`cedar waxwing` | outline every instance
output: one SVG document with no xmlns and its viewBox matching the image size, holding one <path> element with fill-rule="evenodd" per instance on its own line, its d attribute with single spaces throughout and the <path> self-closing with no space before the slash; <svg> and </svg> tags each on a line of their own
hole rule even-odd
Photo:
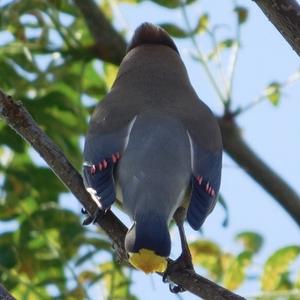
<svg viewBox="0 0 300 300">
<path fill-rule="evenodd" d="M 125 240 L 125 246 L 131 264 L 147 273 L 154 272 L 165 272 L 171 248 L 171 241 L 168 227 L 176 211 L 181 209 L 180 218 L 175 219 L 180 231 L 183 251 L 188 251 L 182 225 L 185 218 L 194 230 L 198 230 L 215 205 L 220 184 L 222 157 L 222 144 L 220 130 L 214 116 L 208 107 L 199 99 L 190 83 L 187 72 L 174 42 L 164 30 L 149 23 L 144 23 L 136 30 L 119 70 L 117 77 L 110 91 L 97 106 L 92 116 L 85 142 L 83 174 L 86 188 L 100 209 L 108 210 L 116 199 L 116 189 L 121 191 L 120 199 L 124 210 L 134 222 L 128 231 Z"/>
</svg>

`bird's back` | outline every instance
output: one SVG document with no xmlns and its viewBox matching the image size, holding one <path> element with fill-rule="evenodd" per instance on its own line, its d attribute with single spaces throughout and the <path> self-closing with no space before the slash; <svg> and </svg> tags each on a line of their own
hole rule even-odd
<svg viewBox="0 0 300 300">
<path fill-rule="evenodd" d="M 175 210 L 180 204 L 183 199 L 184 194 L 189 185 L 191 173 L 191 160 L 190 143 L 187 132 L 180 122 L 171 116 L 166 115 L 155 111 L 148 111 L 137 116 L 132 127 L 127 146 L 122 158 L 118 166 L 118 172 L 117 177 L 119 181 L 123 195 L 123 207 L 134 220 L 136 215 L 145 212 L 148 214 L 158 214 L 167 221 L 172 217 Z"/>
</svg>

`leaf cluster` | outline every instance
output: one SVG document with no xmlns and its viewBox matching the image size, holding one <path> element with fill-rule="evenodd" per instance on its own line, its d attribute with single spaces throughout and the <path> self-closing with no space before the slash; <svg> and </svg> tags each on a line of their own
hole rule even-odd
<svg viewBox="0 0 300 300">
<path fill-rule="evenodd" d="M 222 250 L 218 244 L 210 240 L 199 240 L 190 244 L 190 247 L 194 264 L 206 270 L 211 278 L 231 290 L 235 290 L 242 286 L 247 280 L 255 279 L 260 281 L 262 292 L 279 292 L 299 289 L 299 279 L 300 273 L 295 273 L 293 266 L 297 266 L 296 261 L 300 254 L 300 247 L 297 245 L 292 245 L 281 248 L 277 250 L 268 257 L 262 266 L 257 263 L 256 258 L 263 245 L 263 237 L 257 233 L 249 231 L 239 232 L 235 237 L 236 242 L 242 245 L 242 250 L 235 254 Z M 259 268 L 259 273 L 252 271 Z"/>
<path fill-rule="evenodd" d="M 109 261 L 112 261 L 112 248 L 102 233 L 94 234 L 81 227 L 78 212 L 62 207 L 62 196 L 67 190 L 31 148 L 2 121 L 0 127 L 0 258 L 0 281 L 19 299 L 89 299 L 86 288 L 96 282 L 98 278 L 87 276 L 87 270 L 93 267 L 91 263 L 87 265 L 87 260 L 97 256 L 104 251 L 109 254 Z M 25 106 L 45 132 L 58 144 L 73 164 L 80 170 L 82 162 L 82 138 L 87 129 L 88 118 L 95 104 L 106 93 L 115 69 L 107 65 L 97 63 L 91 50 L 92 39 L 79 12 L 71 1 L 46 1 L 42 0 L 26 1 L 10 1 L 0 6 L 0 30 L 1 34 L 0 57 L 0 76 L 1 88 L 17 99 L 21 99 Z M 98 257 L 94 264 L 101 266 Z M 127 293 L 129 284 L 126 278 Z"/>
</svg>

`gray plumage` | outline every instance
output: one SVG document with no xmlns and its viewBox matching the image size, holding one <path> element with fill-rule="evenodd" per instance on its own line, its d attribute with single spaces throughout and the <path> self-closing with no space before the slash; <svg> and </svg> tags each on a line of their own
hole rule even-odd
<svg viewBox="0 0 300 300">
<path fill-rule="evenodd" d="M 184 65 L 173 42 L 163 30 L 150 24 L 144 24 L 138 30 L 121 65 L 116 79 L 111 90 L 98 105 L 91 119 L 84 150 L 84 174 L 85 184 L 95 199 L 99 201 L 103 209 L 109 209 L 115 198 L 115 181 L 120 185 L 124 210 L 136 222 L 126 237 L 126 246 L 131 252 L 147 247 L 154 250 L 160 255 L 169 256 L 170 245 L 167 227 L 176 209 L 182 204 L 186 195 L 190 201 L 188 203 L 187 220 L 194 229 L 199 229 L 209 213 L 214 207 L 220 184 L 222 153 L 221 134 L 217 123 L 209 108 L 199 99 L 191 85 Z M 101 171 L 97 167 L 102 160 L 106 161 Z M 167 245 L 162 245 L 165 238 Z"/>
</svg>

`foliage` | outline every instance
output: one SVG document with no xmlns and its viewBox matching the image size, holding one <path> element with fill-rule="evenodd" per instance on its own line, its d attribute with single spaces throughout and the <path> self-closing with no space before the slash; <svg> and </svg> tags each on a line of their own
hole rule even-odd
<svg viewBox="0 0 300 300">
<path fill-rule="evenodd" d="M 78 11 L 70 1 L 12 1 L 1 8 L 1 29 L 0 68 L 1 88 L 23 102 L 34 118 L 46 132 L 63 150 L 67 156 L 76 167 L 80 168 L 82 162 L 80 143 L 80 139 L 87 129 L 87 122 L 91 107 L 107 92 L 107 81 L 111 71 L 107 71 L 105 75 L 100 73 L 95 66 L 95 60 L 90 54 L 91 38 Z M 1 231 L 0 240 L 0 280 L 18 299 L 54 299 L 87 299 L 84 275 L 86 267 L 75 272 L 73 264 L 77 261 L 78 267 L 93 250 L 94 255 L 104 251 L 111 253 L 111 246 L 100 232 L 94 237 L 81 226 L 78 214 L 61 207 L 60 196 L 68 190 L 60 183 L 49 168 L 40 163 L 37 156 L 26 143 L 1 121 L 0 126 L 0 143 L 1 155 L 0 174 L 1 178 L 0 219 L 14 225 L 15 230 Z M 73 280 L 75 288 L 69 286 Z"/>
<path fill-rule="evenodd" d="M 235 254 L 224 251 L 214 242 L 209 240 L 198 240 L 190 244 L 190 247 L 194 264 L 199 266 L 207 270 L 209 276 L 229 289 L 234 290 L 238 288 L 251 276 L 249 272 L 250 267 L 255 265 L 255 257 L 259 252 L 263 244 L 263 238 L 258 233 L 246 231 L 248 232 L 241 232 L 235 236 L 235 240 L 241 242 L 243 248 L 239 253 Z M 280 291 L 292 289 L 297 289 L 299 286 L 299 280 L 291 275 L 292 271 L 292 267 L 300 253 L 300 246 L 293 245 L 276 250 L 266 261 L 262 269 L 262 273 L 259 275 L 262 289 L 264 291 Z"/>
<path fill-rule="evenodd" d="M 4 229 L 0 230 L 0 280 L 18 299 L 90 299 L 89 288 L 101 281 L 108 299 L 137 299 L 130 291 L 131 282 L 130 278 L 131 270 L 115 263 L 110 243 L 101 232 L 90 231 L 80 226 L 78 213 L 61 206 L 61 196 L 68 191 L 57 179 L 50 169 L 44 165 L 26 143 L 1 121 L 0 126 L 0 219 Z M 0 4 L 0 77 L 1 89 L 21 100 L 37 122 L 62 149 L 71 162 L 79 169 L 82 162 L 80 142 L 86 131 L 88 118 L 97 100 L 107 93 L 116 75 L 117 67 L 98 60 L 93 50 L 93 41 L 82 16 L 71 0 L 48 1 L 44 0 L 14 0 Z M 195 61 L 203 65 L 225 108 L 231 106 L 231 89 L 236 58 L 240 44 L 239 28 L 247 22 L 248 10 L 241 6 L 234 6 L 233 12 L 237 25 L 237 35 L 217 40 L 215 33 L 220 26 L 211 22 L 209 11 L 201 13 L 193 26 L 187 21 L 184 27 L 168 22 L 161 24 L 173 37 L 192 40 L 195 47 L 193 54 Z M 243 250 L 236 254 L 225 252 L 214 242 L 207 240 L 198 240 L 190 245 L 195 264 L 207 270 L 210 277 L 231 289 L 237 289 L 247 278 L 247 273 L 263 243 L 261 235 L 251 232 L 242 232 L 235 237 L 243 244 Z M 300 287 L 300 276 L 295 280 L 291 278 L 289 266 L 299 254 L 299 246 L 291 246 L 279 250 L 268 259 L 261 276 L 262 290 L 276 290 Z M 225 86 L 218 85 L 208 66 L 215 63 L 228 53 L 234 57 Z M 161 9 L 177 9 L 185 13 L 186 8 L 194 4 L 196 0 L 187 0 L 185 4 L 180 0 L 150 0 Z M 272 82 L 265 90 L 262 97 L 275 105 L 279 103 L 284 83 Z M 211 40 L 212 46 L 206 54 L 202 52 L 196 41 L 201 35 Z M 113 20 L 113 10 L 107 1 L 101 1 L 101 7 L 109 19 Z M 219 201 L 226 213 L 225 226 L 228 222 L 228 209 L 225 201 L 221 196 Z M 140 0 L 126 0 L 135 5 L 139 5 Z M 251 105 L 239 109 L 239 113 L 251 107 Z"/>
</svg>

